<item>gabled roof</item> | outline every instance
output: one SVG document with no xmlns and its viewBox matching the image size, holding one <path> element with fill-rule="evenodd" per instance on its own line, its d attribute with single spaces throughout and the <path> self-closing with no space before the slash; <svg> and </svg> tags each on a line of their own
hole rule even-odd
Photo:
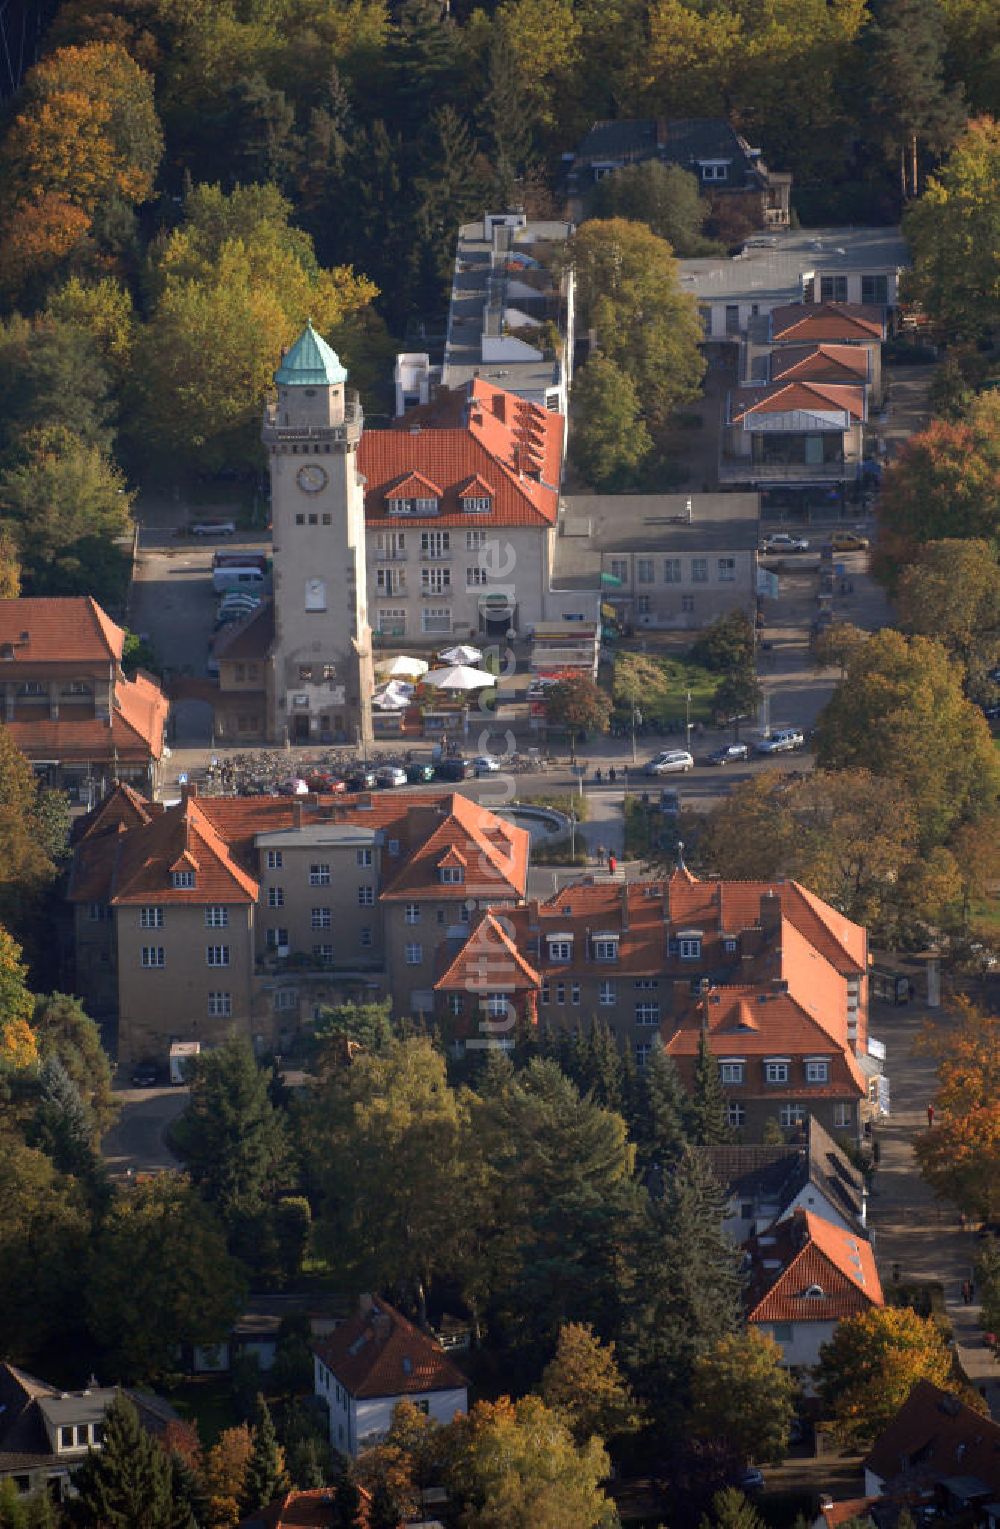
<svg viewBox="0 0 1000 1529">
<path fill-rule="evenodd" d="M 120 662 L 125 634 L 91 596 L 74 597 L 27 597 L 0 600 L 0 659 L 16 663 L 80 663 L 81 667 L 94 662 Z M 3 650 L 8 643 L 14 651 L 7 656 Z"/>
<path fill-rule="evenodd" d="M 269 599 L 263 602 L 249 615 L 224 627 L 216 636 L 213 645 L 213 651 L 216 659 L 228 661 L 263 660 L 269 652 L 274 639 L 274 603 Z"/>
<path fill-rule="evenodd" d="M 365 504 L 367 522 L 434 526 L 551 525 L 556 521 L 562 465 L 563 417 L 474 377 L 464 389 L 444 393 L 431 404 L 407 411 L 397 428 L 364 431 L 358 450 L 358 470 L 366 479 Z M 395 499 L 432 498 L 439 500 L 437 515 L 388 515 L 388 508 Z M 492 508 L 472 521 L 460 502 L 467 498 L 490 498 Z"/>
<path fill-rule="evenodd" d="M 529 833 L 498 818 L 463 795 L 453 794 L 435 809 L 412 809 L 413 831 L 410 836 L 415 847 L 395 877 L 388 881 L 382 895 L 386 900 L 402 900 L 432 893 L 435 897 L 461 899 L 489 894 L 497 898 L 523 899 L 526 887 Z M 458 851 L 464 862 L 465 875 L 461 883 L 442 883 L 437 872 L 443 856 L 451 849 Z"/>
<path fill-rule="evenodd" d="M 540 975 L 522 954 L 499 920 L 488 911 L 434 985 L 438 991 L 487 992 L 519 992 L 536 990 L 541 984 Z"/>
<path fill-rule="evenodd" d="M 885 336 L 885 322 L 882 310 L 876 306 L 830 302 L 814 304 L 796 303 L 775 307 L 770 314 L 770 337 L 773 344 L 792 341 L 819 342 L 881 341 Z"/>
<path fill-rule="evenodd" d="M 956 1396 L 923 1379 L 916 1382 L 902 1407 L 874 1444 L 862 1466 L 887 1483 L 904 1475 L 909 1486 L 930 1485 L 958 1476 L 980 1478 L 995 1496 L 1000 1498 L 1000 1424 L 975 1411 Z"/>
<path fill-rule="evenodd" d="M 735 424 L 756 416 L 792 413 L 814 415 L 844 412 L 853 420 L 863 421 L 866 416 L 864 389 L 856 385 L 794 381 L 781 381 L 761 387 L 741 388 L 729 394 L 729 421 Z"/>
<path fill-rule="evenodd" d="M 858 382 L 865 383 L 869 380 L 869 348 L 865 345 L 831 343 L 778 346 L 769 353 L 770 379 L 772 383 L 783 380 L 853 384 Z"/>
<path fill-rule="evenodd" d="M 148 802 L 129 784 L 120 781 L 112 790 L 95 808 L 82 817 L 74 820 L 72 838 L 74 843 L 80 843 L 85 839 L 121 831 L 147 823 L 162 810 L 159 806 Z"/>
<path fill-rule="evenodd" d="M 119 834 L 95 837 L 81 844 L 67 897 L 73 902 L 105 900 L 117 906 L 151 903 L 178 905 L 202 905 L 206 903 L 247 903 L 257 901 L 258 882 L 233 855 L 195 799 L 190 798 Z M 195 888 L 174 888 L 171 882 L 172 869 L 195 869 Z"/>
<path fill-rule="evenodd" d="M 750 1239 L 751 1279 L 746 1298 L 747 1321 L 777 1323 L 809 1321 L 839 1321 L 885 1303 L 871 1245 L 864 1237 L 839 1228 L 808 1211 L 797 1210 L 792 1216 Z"/>
<path fill-rule="evenodd" d="M 369 1308 L 348 1319 L 331 1334 L 313 1345 L 315 1353 L 353 1398 L 391 1397 L 442 1390 L 467 1389 L 467 1379 L 435 1341 L 416 1328 L 384 1300 L 374 1296 Z"/>
<path fill-rule="evenodd" d="M 336 353 L 314 329 L 310 320 L 298 338 L 284 355 L 275 376 L 275 383 L 284 386 L 325 386 L 343 384 L 347 379 L 347 372 Z"/>
<path fill-rule="evenodd" d="M 274 1502 L 242 1519 L 238 1529 L 335 1529 L 335 1492 L 331 1486 L 318 1489 L 291 1490 Z"/>
<path fill-rule="evenodd" d="M 116 758 L 123 763 L 143 763 L 162 756 L 166 720 L 169 712 L 169 701 L 155 682 L 140 672 L 131 681 L 119 675 L 116 680 L 110 723 L 95 717 L 76 719 L 64 712 L 60 718 L 16 719 L 4 724 L 9 736 L 29 758 L 47 758 L 68 762 L 84 760 L 109 761 Z"/>
</svg>

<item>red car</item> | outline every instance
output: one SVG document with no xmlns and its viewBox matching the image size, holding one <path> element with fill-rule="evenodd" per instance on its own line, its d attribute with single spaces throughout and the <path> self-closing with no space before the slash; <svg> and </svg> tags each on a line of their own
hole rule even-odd
<svg viewBox="0 0 1000 1529">
<path fill-rule="evenodd" d="M 346 784 L 344 780 L 326 771 L 319 770 L 308 773 L 305 777 L 306 784 L 310 792 L 321 794 L 343 794 L 346 790 Z"/>
</svg>

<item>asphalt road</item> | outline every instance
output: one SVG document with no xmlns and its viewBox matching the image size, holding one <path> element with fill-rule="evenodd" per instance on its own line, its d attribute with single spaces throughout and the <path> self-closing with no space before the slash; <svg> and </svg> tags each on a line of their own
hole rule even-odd
<svg viewBox="0 0 1000 1529">
<path fill-rule="evenodd" d="M 121 1106 L 121 1113 L 117 1122 L 102 1140 L 102 1155 L 109 1172 L 116 1176 L 128 1173 L 151 1173 L 180 1166 L 164 1139 L 165 1130 L 180 1114 L 187 1103 L 188 1088 L 179 1086 L 165 1086 L 150 1089 L 124 1088 L 116 1091 L 116 1098 Z"/>
</svg>

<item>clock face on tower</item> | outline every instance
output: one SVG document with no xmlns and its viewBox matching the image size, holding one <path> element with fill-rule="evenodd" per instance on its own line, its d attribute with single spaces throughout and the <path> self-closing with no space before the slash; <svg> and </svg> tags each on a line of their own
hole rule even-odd
<svg viewBox="0 0 1000 1529">
<path fill-rule="evenodd" d="M 307 464 L 300 467 L 296 475 L 297 483 L 302 490 L 308 493 L 317 493 L 325 487 L 328 481 L 328 477 L 324 468 L 318 464 Z"/>
</svg>

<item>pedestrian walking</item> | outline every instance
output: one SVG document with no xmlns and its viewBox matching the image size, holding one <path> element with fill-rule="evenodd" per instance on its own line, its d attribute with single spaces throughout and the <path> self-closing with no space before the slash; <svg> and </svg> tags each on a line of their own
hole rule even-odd
<svg viewBox="0 0 1000 1529">
<path fill-rule="evenodd" d="M 932 1128 L 934 1123 L 935 1108 L 933 1104 L 928 1104 L 927 1109 L 927 1114 L 928 1128 Z"/>
<path fill-rule="evenodd" d="M 617 869 L 617 858 L 613 852 L 608 854 L 608 870 L 610 875 L 615 876 Z"/>
<path fill-rule="evenodd" d="M 606 853 L 605 847 L 603 844 L 599 844 L 597 848 L 597 859 L 599 864 L 603 864 L 605 859 Z"/>
<path fill-rule="evenodd" d="M 608 771 L 608 777 L 611 784 L 615 783 L 617 777 L 617 773 L 615 767 L 611 766 Z"/>
</svg>

